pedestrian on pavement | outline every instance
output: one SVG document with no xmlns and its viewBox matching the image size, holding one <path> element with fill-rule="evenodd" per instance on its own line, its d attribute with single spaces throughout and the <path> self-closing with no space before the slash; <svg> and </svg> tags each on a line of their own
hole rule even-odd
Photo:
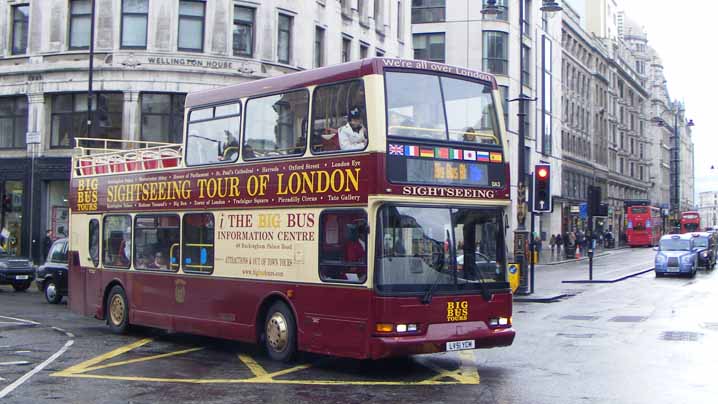
<svg viewBox="0 0 718 404">
<path fill-rule="evenodd" d="M 542 239 L 539 237 L 541 236 L 536 235 L 534 239 L 535 250 L 537 254 L 537 262 L 540 258 L 540 254 L 542 249 Z"/>
<path fill-rule="evenodd" d="M 551 249 L 551 255 L 553 256 L 555 253 L 556 242 L 556 238 L 554 234 L 552 234 L 549 240 L 549 244 Z"/>
<path fill-rule="evenodd" d="M 47 231 L 46 229 L 46 234 L 43 240 L 43 258 L 47 258 L 47 256 L 51 247 L 53 241 L 52 240 L 52 230 L 48 229 Z"/>
<path fill-rule="evenodd" d="M 557 252 L 557 256 L 560 256 L 561 252 L 561 248 L 563 244 L 563 239 L 560 233 L 559 232 L 556 236 L 556 242 Z"/>
</svg>

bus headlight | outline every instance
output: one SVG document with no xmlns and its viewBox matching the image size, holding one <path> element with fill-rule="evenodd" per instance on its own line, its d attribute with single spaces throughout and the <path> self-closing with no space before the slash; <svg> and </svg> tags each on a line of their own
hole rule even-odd
<svg viewBox="0 0 718 404">
<path fill-rule="evenodd" d="M 490 318 L 489 321 L 489 326 L 492 327 L 510 327 L 511 325 L 511 318 L 503 317 L 498 317 L 496 318 Z"/>
</svg>

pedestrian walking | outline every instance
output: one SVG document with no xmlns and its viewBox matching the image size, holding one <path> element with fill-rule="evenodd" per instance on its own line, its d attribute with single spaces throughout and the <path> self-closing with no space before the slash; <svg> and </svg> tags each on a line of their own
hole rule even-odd
<svg viewBox="0 0 718 404">
<path fill-rule="evenodd" d="M 551 254 L 553 257 L 555 253 L 556 241 L 555 235 L 552 234 L 549 240 L 549 244 L 551 249 Z"/>
<path fill-rule="evenodd" d="M 43 259 L 46 259 L 50 249 L 53 241 L 52 238 L 52 230 L 48 229 L 47 231 L 46 229 L 46 234 L 43 240 Z"/>
<path fill-rule="evenodd" d="M 557 252 L 557 256 L 560 256 L 563 243 L 563 239 L 560 233 L 559 232 L 556 236 L 556 242 Z"/>
</svg>

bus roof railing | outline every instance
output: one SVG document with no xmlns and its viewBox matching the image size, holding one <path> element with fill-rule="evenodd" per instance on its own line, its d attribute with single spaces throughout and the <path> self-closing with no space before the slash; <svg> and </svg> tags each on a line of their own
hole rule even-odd
<svg viewBox="0 0 718 404">
<path fill-rule="evenodd" d="M 75 138 L 75 151 L 73 157 L 73 172 L 75 176 L 89 176 L 116 173 L 139 172 L 178 167 L 182 164 L 183 145 L 174 143 L 96 138 Z"/>
</svg>

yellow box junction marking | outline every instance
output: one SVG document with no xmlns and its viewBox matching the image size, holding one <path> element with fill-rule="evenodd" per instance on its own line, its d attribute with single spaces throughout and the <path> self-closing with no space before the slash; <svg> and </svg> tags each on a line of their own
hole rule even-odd
<svg viewBox="0 0 718 404">
<path fill-rule="evenodd" d="M 150 343 L 154 340 L 145 338 L 59 371 L 50 375 L 54 377 L 65 377 L 97 379 L 172 383 L 215 384 L 254 384 L 265 383 L 301 385 L 439 385 L 466 384 L 475 385 L 481 383 L 476 367 L 473 351 L 460 351 L 458 357 L 459 364 L 457 370 L 448 370 L 438 366 L 424 357 L 419 357 L 418 362 L 437 373 L 428 379 L 419 381 L 398 381 L 316 380 L 308 379 L 296 380 L 275 379 L 278 377 L 311 368 L 313 364 L 304 364 L 273 372 L 268 372 L 253 358 L 244 354 L 237 355 L 240 362 L 249 369 L 253 377 L 238 379 L 201 379 L 179 378 L 165 378 L 138 376 L 123 376 L 92 374 L 88 373 L 98 370 L 128 365 L 192 353 L 204 349 L 203 347 L 185 349 L 156 355 L 104 364 L 102 363 Z"/>
</svg>

